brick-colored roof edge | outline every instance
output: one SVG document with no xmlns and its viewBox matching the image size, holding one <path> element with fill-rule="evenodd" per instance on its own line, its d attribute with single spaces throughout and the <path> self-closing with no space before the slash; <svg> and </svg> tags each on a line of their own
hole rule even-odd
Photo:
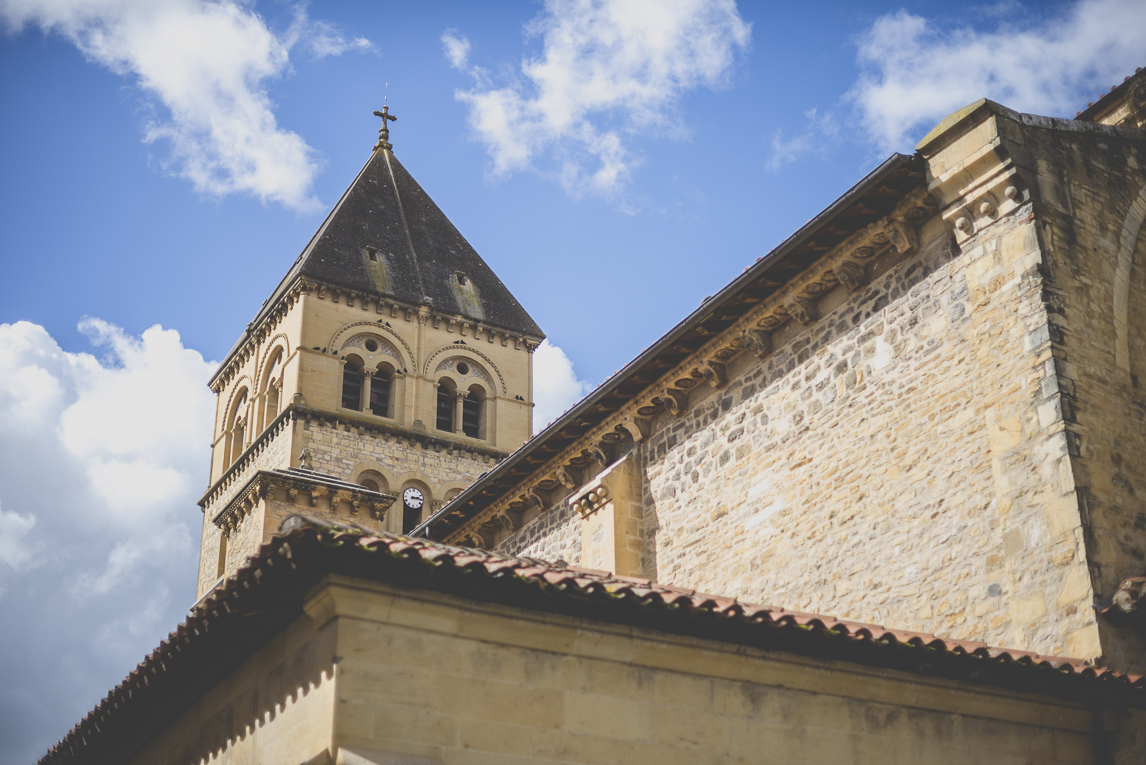
<svg viewBox="0 0 1146 765">
<path fill-rule="evenodd" d="M 186 619 L 42 759 L 40 763 L 121 761 L 168 725 L 198 697 L 187 678 L 194 678 L 205 692 L 301 613 L 304 594 L 325 574 L 336 573 L 532 609 L 799 654 L 841 660 L 1038 693 L 1096 705 L 1146 707 L 1146 677 L 1124 674 L 1066 657 L 1050 656 L 776 608 L 576 567 L 560 567 L 541 561 L 366 530 L 297 515 L 287 518 L 279 534 L 194 607 Z"/>
</svg>

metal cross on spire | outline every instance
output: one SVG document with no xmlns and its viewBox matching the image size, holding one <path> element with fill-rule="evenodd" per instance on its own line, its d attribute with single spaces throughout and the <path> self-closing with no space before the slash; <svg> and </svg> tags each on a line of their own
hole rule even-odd
<svg viewBox="0 0 1146 765">
<path fill-rule="evenodd" d="M 388 109 L 388 105 L 384 105 L 382 110 L 372 112 L 376 116 L 382 118 L 382 124 L 379 133 L 379 138 L 378 143 L 374 146 L 374 150 L 381 148 L 388 150 L 392 150 L 392 145 L 388 142 L 389 134 L 388 123 L 391 121 L 396 121 L 397 118 L 389 113 Z"/>
</svg>

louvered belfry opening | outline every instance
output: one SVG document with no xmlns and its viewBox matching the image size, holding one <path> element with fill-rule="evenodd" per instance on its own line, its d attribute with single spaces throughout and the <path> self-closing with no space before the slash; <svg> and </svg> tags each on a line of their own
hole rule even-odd
<svg viewBox="0 0 1146 765">
<path fill-rule="evenodd" d="M 373 374 L 371 382 L 369 407 L 372 414 L 384 417 L 389 416 L 389 407 L 392 377 L 387 371 L 380 369 Z"/>
<path fill-rule="evenodd" d="M 465 435 L 474 438 L 478 438 L 480 431 L 481 407 L 482 401 L 478 393 L 472 390 L 466 396 L 463 401 L 462 412 L 462 430 Z"/>
<path fill-rule="evenodd" d="M 455 390 L 448 380 L 443 379 L 439 383 L 437 391 L 436 418 L 436 426 L 439 431 L 453 432 L 454 396 Z"/>
<path fill-rule="evenodd" d="M 348 360 L 344 368 L 343 377 L 341 408 L 360 411 L 363 383 L 363 369 L 352 360 Z"/>
</svg>

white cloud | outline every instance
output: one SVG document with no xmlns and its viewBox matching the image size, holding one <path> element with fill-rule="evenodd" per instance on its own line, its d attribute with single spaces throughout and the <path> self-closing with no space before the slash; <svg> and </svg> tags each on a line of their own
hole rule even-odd
<svg viewBox="0 0 1146 765">
<path fill-rule="evenodd" d="M 1058 15 L 1019 27 L 1005 21 L 989 32 L 943 24 L 903 11 L 881 17 L 860 36 L 858 61 L 863 72 L 848 96 L 857 108 L 861 124 L 872 140 L 883 150 L 906 150 L 912 141 L 948 114 L 984 96 L 1023 112 L 1069 117 L 1141 64 L 1146 54 L 1146 4 L 1140 0 L 1083 0 Z"/>
<path fill-rule="evenodd" d="M 685 128 L 675 119 L 674 108 L 685 93 L 700 86 L 716 89 L 726 84 L 737 54 L 748 47 L 752 26 L 741 19 L 733 0 L 547 0 L 543 12 L 526 26 L 527 35 L 542 40 L 541 55 L 521 62 L 521 77 L 501 87 L 491 87 L 487 71 L 469 64 L 470 43 L 452 30 L 443 35 L 444 52 L 451 65 L 475 76 L 475 87 L 455 94 L 469 109 L 468 122 L 491 156 L 495 176 L 531 169 L 554 176 L 574 196 L 588 191 L 612 196 L 624 186 L 641 159 L 627 146 L 633 135 L 659 131 L 684 136 Z"/>
<path fill-rule="evenodd" d="M 771 141 L 771 155 L 766 165 L 767 169 L 775 171 L 809 153 L 825 153 L 839 136 L 839 127 L 832 112 L 826 112 L 821 115 L 816 107 L 804 113 L 808 121 L 808 125 L 803 132 L 789 139 L 784 139 L 782 131 L 777 130 Z"/>
<path fill-rule="evenodd" d="M 0 563 L 13 570 L 21 570 L 33 556 L 34 550 L 25 539 L 35 524 L 35 518 L 30 515 L 23 515 L 13 511 L 5 511 L 0 507 Z"/>
<path fill-rule="evenodd" d="M 0 646 L 0 673 L 6 680 L 0 695 L 0 739 L 9 744 L 0 760 L 31 762 L 87 711 L 178 622 L 194 599 L 201 513 L 195 503 L 206 482 L 215 397 L 205 385 L 215 365 L 183 346 L 178 333 L 155 326 L 136 337 L 97 319 L 80 324 L 95 353 L 65 352 L 43 327 L 27 322 L 0 325 L 0 580 Z"/>
<path fill-rule="evenodd" d="M 27 542 L 34 529 L 59 544 L 93 542 L 91 565 L 104 572 L 90 575 L 104 592 L 128 570 L 120 546 L 140 551 L 168 549 L 174 541 L 189 545 L 188 521 L 194 521 L 195 491 L 207 465 L 214 400 L 206 382 L 214 367 L 196 352 L 183 347 L 177 332 L 154 326 L 136 338 L 103 321 L 88 318 L 79 325 L 95 347 L 108 354 L 103 361 L 90 354 L 64 352 L 43 327 L 27 322 L 0 325 L 0 439 L 9 447 L 0 452 L 0 502 L 16 503 L 34 514 L 3 513 L 0 555 L 14 569 L 23 561 L 10 545 Z M 150 562 L 161 562 L 162 555 L 155 553 Z"/>
<path fill-rule="evenodd" d="M 533 414 L 534 433 L 538 432 L 583 398 L 594 387 L 589 383 L 578 379 L 571 361 L 562 349 L 546 340 L 534 351 L 533 368 L 534 397 L 535 406 Z"/>
<path fill-rule="evenodd" d="M 67 37 L 89 59 L 121 75 L 134 77 L 142 90 L 165 108 L 170 118 L 149 122 L 145 127 L 146 142 L 166 141 L 171 151 L 167 164 L 203 194 L 217 196 L 245 192 L 301 211 L 319 206 L 310 189 L 318 168 L 313 151 L 300 136 L 277 125 L 267 85 L 290 70 L 290 48 L 302 41 L 318 57 L 371 48 L 369 40 L 345 38 L 329 23 L 310 21 L 300 8 L 289 30 L 277 36 L 245 2 L 231 0 L 0 0 L 0 18 L 16 31 L 30 24 Z"/>
</svg>

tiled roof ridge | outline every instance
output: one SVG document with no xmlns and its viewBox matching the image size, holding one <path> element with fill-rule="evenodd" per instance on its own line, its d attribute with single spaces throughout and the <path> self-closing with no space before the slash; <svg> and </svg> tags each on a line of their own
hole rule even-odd
<svg viewBox="0 0 1146 765">
<path fill-rule="evenodd" d="M 371 572 L 409 574 L 427 563 L 421 574 L 443 574 L 438 587 L 448 592 L 462 582 L 512 586 L 515 598 L 527 593 L 556 596 L 555 602 L 584 604 L 597 609 L 583 617 L 616 622 L 615 614 L 603 613 L 605 606 L 629 607 L 630 612 L 665 617 L 677 625 L 704 621 L 708 627 L 747 628 L 757 637 L 789 637 L 784 647 L 757 639 L 752 643 L 767 650 L 794 652 L 793 643 L 823 645 L 824 639 L 848 641 L 835 647 L 868 647 L 889 658 L 904 659 L 903 649 L 928 652 L 915 656 L 923 668 L 912 670 L 924 675 L 946 658 L 955 662 L 982 661 L 965 673 L 969 682 L 989 683 L 990 674 L 1016 666 L 1039 692 L 1063 694 L 1061 682 L 1070 682 L 1071 696 L 1119 691 L 1124 703 L 1146 709 L 1146 678 L 1088 664 L 1081 660 L 991 646 L 980 642 L 958 640 L 743 602 L 734 597 L 718 596 L 578 567 L 562 567 L 536 559 L 510 556 L 331 522 L 295 514 L 285 520 L 278 535 L 262 545 L 248 561 L 193 607 L 187 618 L 53 748 L 40 763 L 62 762 L 88 747 L 114 748 L 115 742 L 109 721 L 148 701 L 189 670 L 185 665 L 196 660 L 198 645 L 212 637 L 225 640 L 243 630 L 251 613 L 241 610 L 249 597 L 277 598 L 263 585 L 288 571 L 299 571 L 298 561 L 317 550 L 338 555 L 347 550 L 384 557 L 365 559 Z M 412 585 L 404 575 L 404 585 L 433 589 L 433 585 L 422 580 Z M 348 554 L 338 562 L 350 565 L 363 562 Z M 400 567 L 387 571 L 378 563 L 388 560 Z M 743 643 L 731 634 L 723 642 Z M 669 632 L 662 623 L 652 630 Z M 331 559 L 319 559 L 319 568 Z M 113 736 L 113 744 L 101 743 Z"/>
<path fill-rule="evenodd" d="M 460 568 L 483 566 L 490 575 L 502 575 L 511 568 L 517 576 L 537 581 L 544 586 L 576 585 L 583 594 L 592 596 L 604 589 L 613 600 L 630 595 L 642 601 L 656 596 L 667 606 L 686 606 L 693 611 L 707 609 L 728 619 L 737 616 L 759 623 L 767 621 L 780 626 L 786 623 L 803 627 L 818 627 L 852 637 L 865 637 L 875 642 L 888 641 L 920 647 L 939 648 L 958 653 L 1046 665 L 1062 670 L 1097 676 L 1111 675 L 1126 678 L 1131 684 L 1146 687 L 1144 676 L 1124 674 L 1077 659 L 993 646 L 983 642 L 941 637 L 933 634 L 896 629 L 819 614 L 793 611 L 777 607 L 740 601 L 737 597 L 712 594 L 653 582 L 644 578 L 620 576 L 608 572 L 572 566 L 559 566 L 532 558 L 519 558 L 491 551 L 449 545 L 445 543 L 382 532 L 364 534 L 356 529 L 297 514 L 284 522 L 285 540 L 309 531 L 322 543 L 335 546 L 351 543 L 362 549 L 376 551 L 383 548 L 392 554 L 420 558 L 435 563 L 450 559 Z M 323 538 L 324 532 L 335 532 Z"/>
</svg>

